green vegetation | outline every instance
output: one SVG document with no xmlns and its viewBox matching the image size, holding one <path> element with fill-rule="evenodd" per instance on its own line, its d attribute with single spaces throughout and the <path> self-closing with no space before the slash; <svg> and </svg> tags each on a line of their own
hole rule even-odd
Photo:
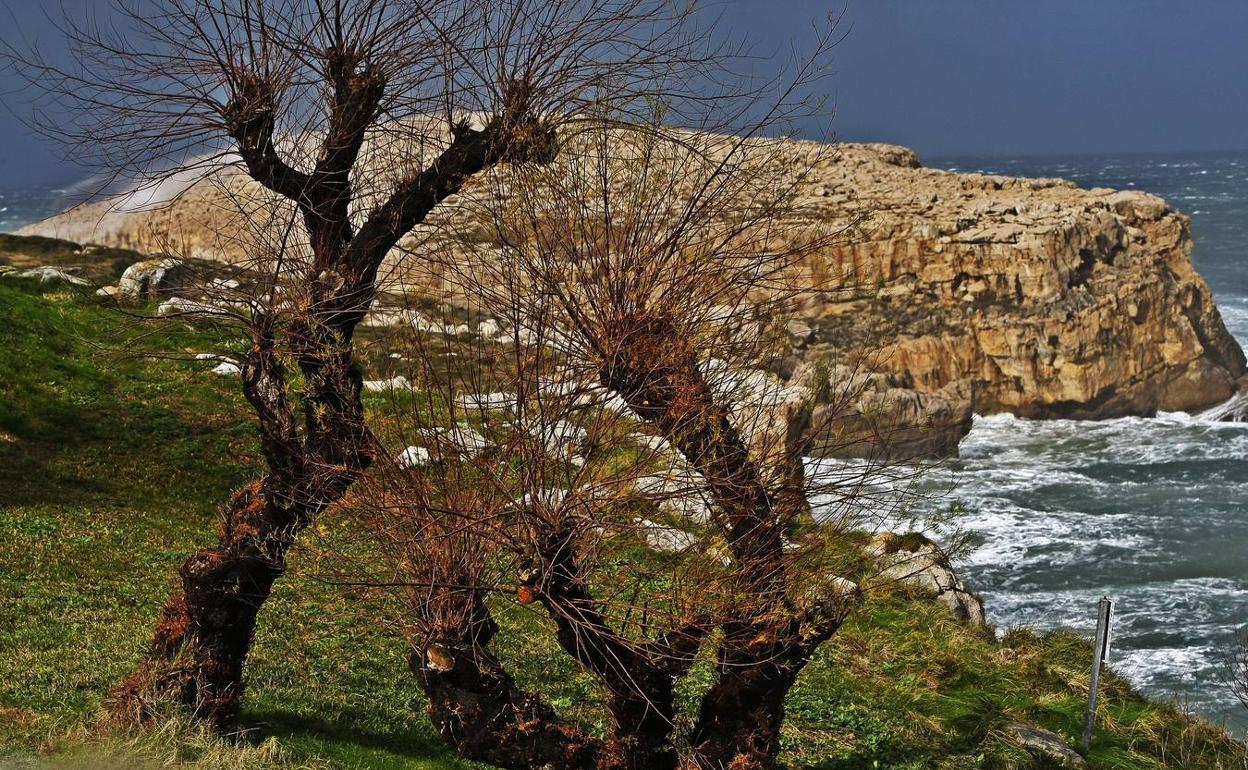
<svg viewBox="0 0 1248 770">
<path fill-rule="evenodd" d="M 318 578 L 314 544 L 294 556 L 291 573 L 266 606 L 250 668 L 242 735 L 222 740 L 181 724 L 166 724 L 145 735 L 111 735 L 95 722 L 108 691 L 135 665 L 183 555 L 212 537 L 217 508 L 258 463 L 251 421 L 231 378 L 208 375 L 212 363 L 192 360 L 194 353 L 229 347 L 223 332 L 195 331 L 180 323 L 147 326 L 72 292 L 9 278 L 0 282 L 0 322 L 7 331 L 0 349 L 0 618 L 0 767 L 462 768 L 423 719 L 420 691 L 406 671 L 405 646 L 381 600 L 362 601 L 345 587 Z M 824 650 L 790 697 L 784 762 L 796 767 L 832 769 L 889 768 L 896 770 L 1045 767 L 1010 740 L 1003 728 L 1013 719 L 1054 730 L 1073 744 L 1081 729 L 1091 651 L 1073 635 L 1012 632 L 999 642 L 989 630 L 961 627 L 939 606 L 900 595 L 875 597 Z M 1112 674 L 1108 680 L 1091 760 L 1092 768 L 1244 768 L 1248 754 L 1222 732 L 1141 697 Z M 542 635 L 522 634 L 539 619 L 526 607 L 503 605 L 503 657 L 562 708 L 592 723 L 601 713 L 591 682 Z M 332 516 L 322 525 L 322 538 L 334 537 Z M 136 349 L 165 355 L 140 358 Z"/>
<path fill-rule="evenodd" d="M 60 239 L 37 236 L 19 236 L 0 232 L 0 266 L 11 266 L 17 268 L 53 264 L 76 268 L 82 276 L 103 283 L 116 280 L 128 266 L 145 258 L 142 254 L 131 250 L 90 245 L 84 246 L 74 242 Z"/>
</svg>

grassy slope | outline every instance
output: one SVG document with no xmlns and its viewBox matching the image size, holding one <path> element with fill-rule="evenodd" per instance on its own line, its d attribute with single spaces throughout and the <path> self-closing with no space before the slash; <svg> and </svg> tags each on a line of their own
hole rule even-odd
<svg viewBox="0 0 1248 770">
<path fill-rule="evenodd" d="M 211 537 L 217 507 L 254 466 L 254 443 L 245 408 L 230 379 L 212 377 L 204 363 L 133 357 L 124 352 L 140 348 L 185 354 L 211 349 L 223 341 L 180 325 L 159 326 L 134 343 L 134 322 L 81 298 L 8 279 L 0 281 L 0 462 L 0 768 L 18 757 L 52 753 L 56 766 L 99 767 L 100 740 L 87 730 L 109 688 L 134 665 L 183 554 Z M 1027 719 L 1073 739 L 1080 729 L 1090 651 L 1073 636 L 1012 633 L 1000 644 L 988 632 L 960 627 L 937 606 L 896 596 L 874 599 L 811 666 L 790 699 L 785 762 L 816 768 L 1039 768 L 999 730 L 1007 719 Z M 128 753 L 116 766 L 134 766 L 141 755 L 162 768 L 174 759 L 201 767 L 459 768 L 421 716 L 420 693 L 405 672 L 402 642 L 388 632 L 381 608 L 354 602 L 344 589 L 312 579 L 306 552 L 266 606 L 251 668 L 242 742 L 235 746 L 172 727 L 155 736 L 111 740 L 108 746 Z M 1111 676 L 1092 759 L 1095 768 L 1245 767 L 1242 750 L 1215 729 L 1188 721 L 1172 709 L 1145 701 Z M 591 683 L 543 639 L 520 647 L 513 632 L 503 653 L 556 702 L 592 721 L 598 713 Z M 503 612 L 512 630 L 538 622 L 519 611 Z"/>
</svg>

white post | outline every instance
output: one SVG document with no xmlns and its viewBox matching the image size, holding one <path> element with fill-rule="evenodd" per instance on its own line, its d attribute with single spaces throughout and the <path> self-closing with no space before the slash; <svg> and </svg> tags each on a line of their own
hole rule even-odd
<svg viewBox="0 0 1248 770">
<path fill-rule="evenodd" d="M 1108 655 L 1110 643 L 1113 601 L 1107 597 L 1102 597 L 1099 602 L 1097 627 L 1094 642 L 1094 653 L 1089 690 L 1089 699 L 1082 742 L 1083 753 L 1088 755 L 1094 721 L 1101 668 Z"/>
</svg>

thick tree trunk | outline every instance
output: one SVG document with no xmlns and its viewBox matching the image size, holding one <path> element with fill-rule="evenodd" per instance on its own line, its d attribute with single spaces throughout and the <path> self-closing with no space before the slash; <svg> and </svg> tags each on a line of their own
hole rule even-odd
<svg viewBox="0 0 1248 770">
<path fill-rule="evenodd" d="M 645 693 L 638 692 L 613 694 L 608 705 L 613 723 L 611 747 L 617 758 L 615 766 L 622 770 L 673 770 L 678 766 L 679 756 L 673 741 L 675 724 L 674 695 L 671 677 L 664 683 L 649 683 L 637 690 L 645 689 Z"/>
<path fill-rule="evenodd" d="M 780 747 L 780 728 L 784 718 L 784 699 L 813 649 L 832 632 L 835 623 L 806 623 L 786 594 L 786 567 L 781 536 L 784 526 L 806 511 L 798 474 L 793 467 L 783 467 L 770 486 L 756 458 L 751 458 L 748 444 L 733 425 L 726 405 L 718 400 L 701 373 L 694 350 L 673 319 L 651 316 L 624 319 L 610 337 L 615 343 L 599 374 L 603 384 L 617 391 L 635 413 L 660 431 L 705 478 L 716 507 L 717 522 L 724 532 L 735 564 L 740 603 L 732 618 L 723 623 L 716 682 L 704 697 L 692 737 L 692 753 L 688 759 L 695 767 L 719 770 L 760 770 L 773 767 Z"/>
<path fill-rule="evenodd" d="M 770 615 L 777 609 L 787 608 L 782 530 L 786 519 L 742 436 L 730 420 L 727 406 L 719 402 L 700 371 L 694 349 L 673 319 L 655 316 L 641 316 L 622 320 L 608 335 L 615 345 L 599 373 L 603 384 L 617 392 L 638 416 L 655 427 L 703 475 L 715 505 L 717 524 L 723 529 L 736 565 L 739 589 L 751 605 L 742 609 L 746 614 Z"/>
<path fill-rule="evenodd" d="M 142 667 L 125 681 L 117 694 L 117 709 L 145 721 L 164 700 L 173 700 L 201 718 L 219 724 L 233 719 L 243 689 L 242 668 L 254 634 L 257 611 L 270 594 L 274 582 L 285 569 L 285 553 L 301 527 L 300 516 L 274 505 L 268 479 L 253 482 L 236 493 L 228 509 L 218 545 L 191 555 L 182 565 L 180 590 L 175 591 L 164 608 L 148 655 Z"/>
<path fill-rule="evenodd" d="M 115 711 L 146 721 L 166 702 L 171 700 L 204 721 L 219 725 L 233 721 L 244 688 L 243 667 L 253 639 L 258 611 L 270 595 L 274 582 L 286 571 L 286 555 L 298 535 L 325 506 L 342 496 L 353 475 L 343 473 L 321 478 L 314 482 L 320 493 L 315 501 L 279 503 L 288 496 L 277 489 L 273 475 L 251 483 L 233 495 L 216 547 L 199 551 L 186 559 L 180 570 L 180 585 L 165 605 L 144 664 L 124 682 L 115 697 Z"/>
<path fill-rule="evenodd" d="M 599 679 L 608 693 L 608 707 L 612 717 L 612 735 L 608 746 L 613 770 L 674 770 L 679 758 L 672 740 L 675 727 L 674 682 L 691 667 L 705 629 L 697 625 L 670 633 L 656 642 L 638 643 L 621 637 L 610 625 L 582 577 L 575 532 L 561 526 L 543 527 L 535 533 L 541 568 L 533 573 L 527 582 L 556 625 L 557 638 L 563 650 Z"/>
<path fill-rule="evenodd" d="M 801 631 L 801 623 L 792 620 L 767 628 L 756 621 L 725 624 L 725 638 L 720 648 L 716 682 L 704 695 L 691 739 L 693 764 L 699 769 L 768 770 L 774 767 L 780 748 L 780 730 L 785 716 L 785 699 L 815 646 L 797 636 Z"/>
<path fill-rule="evenodd" d="M 171 701 L 205 722 L 220 725 L 233 721 L 244 688 L 243 669 L 256 627 L 257 614 L 271 592 L 273 584 L 286 571 L 286 555 L 300 533 L 317 515 L 338 500 L 371 461 L 369 437 L 363 423 L 360 378 L 342 354 L 323 356 L 315 368 L 305 365 L 306 438 L 301 442 L 285 388 L 285 376 L 268 336 L 263 335 L 243 365 L 243 388 L 258 417 L 269 474 L 236 491 L 227 507 L 216 546 L 193 553 L 180 568 L 180 583 L 165 605 L 143 664 L 115 692 L 112 706 L 116 714 L 145 721 Z"/>
<path fill-rule="evenodd" d="M 429 717 L 445 740 L 463 757 L 510 770 L 534 770 L 539 767 L 554 770 L 591 770 L 609 765 L 609 758 L 601 742 L 583 734 L 578 728 L 561 721 L 553 709 L 537 695 L 521 689 L 487 647 L 498 629 L 479 596 L 474 596 L 471 613 L 446 612 L 437 600 L 424 603 L 420 611 L 428 614 L 425 620 L 435 632 L 412 650 L 408 663 L 429 700 Z M 466 618 L 450 622 L 446 618 Z"/>
<path fill-rule="evenodd" d="M 780 730 L 784 717 L 784 701 L 793 682 L 787 673 L 766 665 L 757 665 L 720 679 L 702 703 L 698 727 L 692 739 L 694 746 L 692 758 L 694 766 L 708 770 L 769 770 L 775 766 L 780 747 Z"/>
</svg>

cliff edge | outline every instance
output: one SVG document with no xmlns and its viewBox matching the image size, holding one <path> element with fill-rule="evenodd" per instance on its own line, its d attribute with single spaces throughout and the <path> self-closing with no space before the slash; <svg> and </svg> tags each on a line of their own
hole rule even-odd
<svg viewBox="0 0 1248 770">
<path fill-rule="evenodd" d="M 811 286 L 820 287 L 785 325 L 788 347 L 770 365 L 785 377 L 832 379 L 832 385 L 854 381 L 855 406 L 823 440 L 832 454 L 860 454 L 879 439 L 885 423 L 904 454 L 948 454 L 970 427 L 971 413 L 1008 412 L 1032 418 L 1102 418 L 1204 409 L 1232 397 L 1245 370 L 1245 356 L 1224 325 L 1207 284 L 1193 268 L 1190 219 L 1147 193 L 1080 188 L 1068 181 L 955 173 L 923 168 L 911 150 L 882 144 L 843 144 L 833 156 L 811 142 L 774 140 L 785 147 L 780 159 L 795 169 L 813 168 L 799 184 L 804 219 L 848 224 L 859 211 L 870 215 L 842 245 L 827 248 L 803 266 Z M 219 189 L 247 183 L 236 175 L 190 185 L 169 206 L 155 210 L 98 203 L 69 210 L 22 232 L 153 252 L 177 250 L 189 256 L 231 259 L 230 246 L 214 239 L 232 208 L 218 203 Z"/>
</svg>

